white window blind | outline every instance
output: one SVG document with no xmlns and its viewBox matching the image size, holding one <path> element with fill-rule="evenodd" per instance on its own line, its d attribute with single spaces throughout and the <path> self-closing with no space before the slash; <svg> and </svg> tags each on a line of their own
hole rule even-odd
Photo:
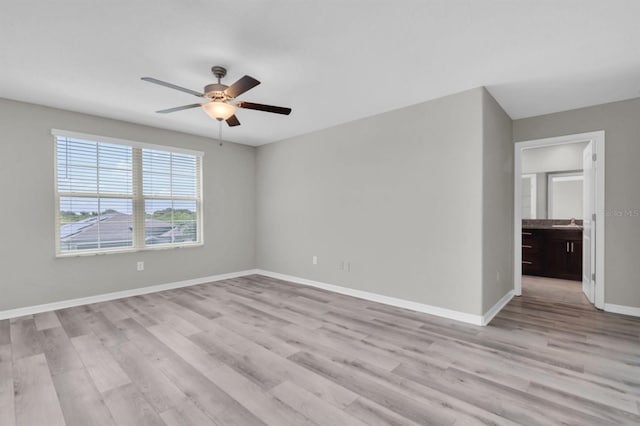
<svg viewBox="0 0 640 426">
<path fill-rule="evenodd" d="M 158 149 L 135 143 L 127 145 L 125 140 L 113 143 L 69 136 L 56 132 L 56 212 L 57 255 L 63 255 L 193 245 L 202 243 L 201 192 L 201 155 L 180 150 L 173 152 L 163 147 Z"/>
<path fill-rule="evenodd" d="M 196 241 L 198 232 L 198 222 L 196 213 L 198 209 L 199 178 L 198 180 L 199 161 L 195 156 L 156 150 L 142 149 L 143 195 L 145 207 L 148 217 L 145 222 L 146 243 L 150 245 Z M 168 233 L 162 233 L 163 226 L 170 223 L 172 231 Z"/>
</svg>

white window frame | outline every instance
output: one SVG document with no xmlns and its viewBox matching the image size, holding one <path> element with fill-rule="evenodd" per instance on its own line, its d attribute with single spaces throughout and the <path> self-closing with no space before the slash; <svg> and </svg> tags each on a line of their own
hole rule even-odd
<svg viewBox="0 0 640 426">
<path fill-rule="evenodd" d="M 133 193 L 131 197 L 125 197 L 132 200 L 133 232 L 133 246 L 129 247 L 89 249 L 73 251 L 61 251 L 60 242 L 60 198 L 76 195 L 58 192 L 58 167 L 57 149 L 54 149 L 54 185 L 55 207 L 54 219 L 55 223 L 55 249 L 56 257 L 71 257 L 108 254 L 183 248 L 190 247 L 200 247 L 204 245 L 203 219 L 204 215 L 203 200 L 203 162 L 204 152 L 163 145 L 153 144 L 103 136 L 57 129 L 52 129 L 53 141 L 57 145 L 57 137 L 63 137 L 94 142 L 127 146 L 133 149 L 133 162 L 132 167 Z M 162 151 L 171 153 L 191 155 L 195 156 L 197 160 L 197 188 L 195 197 L 197 213 L 197 236 L 195 242 L 187 242 L 145 245 L 145 198 L 152 199 L 166 199 L 166 197 L 149 196 L 145 197 L 143 193 L 142 160 L 142 149 Z M 173 199 L 180 200 L 184 198 L 175 196 L 174 195 Z"/>
</svg>

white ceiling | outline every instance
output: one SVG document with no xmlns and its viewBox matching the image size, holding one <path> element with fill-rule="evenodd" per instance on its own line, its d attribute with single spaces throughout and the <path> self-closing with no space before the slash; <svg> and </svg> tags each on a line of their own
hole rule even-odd
<svg viewBox="0 0 640 426">
<path fill-rule="evenodd" d="M 149 76 L 199 91 L 214 80 L 209 67 L 218 64 L 228 67 L 227 85 L 248 73 L 263 83 L 238 99 L 294 108 L 290 117 L 241 109 L 237 115 L 243 126 L 223 129 L 223 139 L 251 145 L 263 144 L 484 85 L 514 119 L 640 96 L 640 1 L 634 0 L 376 0 L 216 0 L 54 0 L 2 0 L 0 19 L 0 97 L 35 103 L 217 138 L 218 124 L 198 108 L 167 115 L 154 114 L 155 110 L 197 102 L 195 97 L 141 81 L 140 77 Z"/>
</svg>

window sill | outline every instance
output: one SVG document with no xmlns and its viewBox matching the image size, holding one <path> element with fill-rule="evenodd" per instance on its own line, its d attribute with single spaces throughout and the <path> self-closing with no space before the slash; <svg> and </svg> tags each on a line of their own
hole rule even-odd
<svg viewBox="0 0 640 426">
<path fill-rule="evenodd" d="M 54 257 L 58 259 L 65 258 L 69 258 L 93 256 L 99 256 L 115 254 L 135 253 L 182 249 L 203 247 L 205 243 L 195 243 L 191 244 L 178 246 L 171 246 L 161 245 L 154 247 L 119 249 L 99 251 L 90 251 L 67 253 L 57 253 Z"/>
</svg>

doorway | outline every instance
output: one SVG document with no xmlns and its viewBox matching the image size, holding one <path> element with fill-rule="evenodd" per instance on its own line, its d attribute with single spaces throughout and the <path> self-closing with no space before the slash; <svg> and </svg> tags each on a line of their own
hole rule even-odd
<svg viewBox="0 0 640 426">
<path fill-rule="evenodd" d="M 531 187 L 523 188 L 523 151 L 536 148 L 559 146 L 573 144 L 580 144 L 586 147 L 583 154 L 584 192 L 583 200 L 582 255 L 583 270 L 582 277 L 582 290 L 589 300 L 596 308 L 604 309 L 605 282 L 604 277 L 604 188 L 605 166 L 604 155 L 605 131 L 598 131 L 586 133 L 526 141 L 515 143 L 514 180 L 514 294 L 518 296 L 522 295 L 522 271 L 523 267 L 522 250 L 522 230 L 523 208 L 534 210 L 533 201 L 526 201 L 529 205 L 523 206 L 524 195 L 533 200 L 534 196 L 530 196 Z M 527 175 L 524 179 L 532 179 L 531 175 Z M 570 182 L 566 178 L 561 181 Z"/>
</svg>

